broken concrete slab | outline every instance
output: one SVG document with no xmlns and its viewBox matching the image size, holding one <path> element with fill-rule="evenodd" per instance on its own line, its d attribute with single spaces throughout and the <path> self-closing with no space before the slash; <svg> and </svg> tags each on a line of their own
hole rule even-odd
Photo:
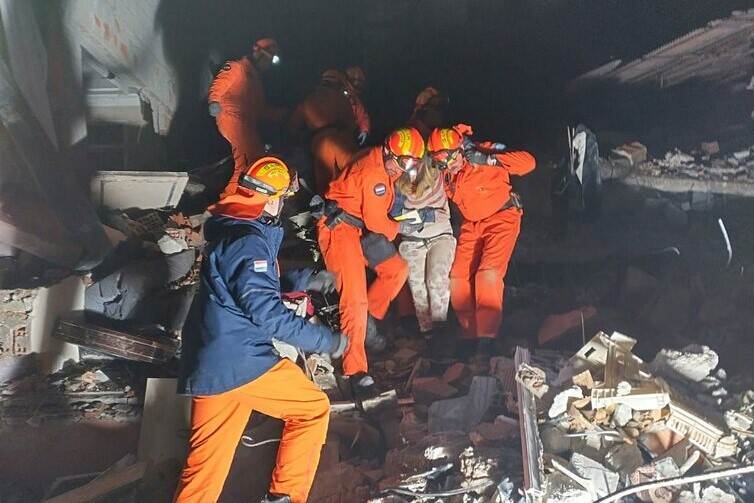
<svg viewBox="0 0 754 503">
<path fill-rule="evenodd" d="M 570 463 L 576 473 L 580 476 L 591 481 L 596 492 L 600 496 L 605 496 L 615 491 L 617 488 L 620 478 L 619 474 L 607 468 L 598 462 L 588 457 L 578 453 L 574 453 L 570 459 Z"/>
<path fill-rule="evenodd" d="M 552 404 L 549 409 L 548 414 L 549 418 L 555 418 L 565 414 L 569 407 L 569 403 L 572 401 L 584 398 L 584 394 L 579 386 L 573 386 L 562 391 L 555 396 Z"/>
<path fill-rule="evenodd" d="M 658 352 L 650 367 L 653 373 L 659 376 L 664 376 L 687 379 L 696 382 L 700 382 L 706 377 L 718 366 L 719 360 L 718 354 L 707 346 L 693 344 L 687 346 L 680 350 L 664 349 Z"/>
<path fill-rule="evenodd" d="M 615 446 L 610 449 L 605 456 L 605 463 L 608 468 L 620 474 L 625 478 L 635 471 L 639 467 L 645 463 L 641 452 L 637 445 L 633 444 L 622 443 Z"/>
<path fill-rule="evenodd" d="M 188 447 L 188 433 L 190 429 L 191 400 L 189 396 L 177 394 L 177 379 L 171 378 L 147 378 L 146 387 L 137 454 L 137 460 L 149 462 L 155 465 L 168 460 L 173 460 L 179 464 L 183 463 Z"/>
<path fill-rule="evenodd" d="M 479 423 L 491 405 L 493 398 L 499 391 L 499 386 L 496 378 L 480 376 L 474 376 L 468 394 L 462 397 L 437 401 L 432 404 L 429 409 L 429 431 L 433 433 L 445 431 L 458 431 L 469 432 L 473 426 Z"/>
<path fill-rule="evenodd" d="M 175 207 L 178 203 L 188 181 L 188 174 L 184 172 L 121 171 L 99 171 L 93 176 L 90 184 L 91 188 L 92 200 L 95 205 L 115 209 L 127 209 L 131 208 L 148 209 L 155 209 L 169 207 Z"/>
<path fill-rule="evenodd" d="M 626 159 L 632 167 L 647 160 L 648 154 L 647 147 L 638 142 L 631 142 L 617 147 L 611 151 L 611 156 L 620 159 Z"/>
</svg>

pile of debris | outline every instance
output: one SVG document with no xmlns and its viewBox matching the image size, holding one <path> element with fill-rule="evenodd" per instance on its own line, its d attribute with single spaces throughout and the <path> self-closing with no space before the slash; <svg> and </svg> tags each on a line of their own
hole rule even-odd
<svg viewBox="0 0 754 503">
<path fill-rule="evenodd" d="M 663 159 L 652 159 L 641 165 L 642 170 L 653 176 L 675 176 L 703 180 L 712 180 L 754 182 L 754 147 L 744 149 L 728 155 L 721 155 L 718 142 L 702 143 L 700 149 L 689 154 L 677 149 L 666 153 Z"/>
<path fill-rule="evenodd" d="M 0 383 L 0 424 L 11 426 L 23 423 L 36 427 L 48 420 L 59 419 L 78 421 L 86 419 L 96 419 L 125 422 L 138 420 L 141 413 L 140 401 L 133 386 L 127 382 L 135 382 L 131 371 L 124 362 L 112 361 L 83 361 L 79 363 L 68 361 L 61 370 L 53 374 L 45 375 L 35 372 Z"/>
<path fill-rule="evenodd" d="M 636 340 L 616 332 L 610 336 L 601 332 L 567 361 L 539 358 L 535 363 L 527 351 L 520 348 L 516 356 L 523 452 L 525 459 L 525 493 L 533 501 L 616 501 L 608 498 L 624 488 L 622 496 L 631 496 L 641 501 L 737 501 L 739 495 L 751 497 L 744 478 L 731 482 L 712 475 L 703 487 L 698 484 L 684 491 L 684 481 L 693 482 L 689 475 L 740 467 L 742 472 L 754 473 L 751 425 L 754 420 L 751 391 L 731 398 L 723 385 L 726 375 L 722 368 L 713 373 L 719 361 L 715 352 L 704 346 L 690 346 L 680 351 L 662 350 L 651 363 L 646 363 L 632 353 Z M 647 482 L 676 479 L 672 484 L 651 486 Z M 641 483 L 643 490 L 630 490 Z M 709 499 L 714 491 L 720 499 Z"/>
</svg>

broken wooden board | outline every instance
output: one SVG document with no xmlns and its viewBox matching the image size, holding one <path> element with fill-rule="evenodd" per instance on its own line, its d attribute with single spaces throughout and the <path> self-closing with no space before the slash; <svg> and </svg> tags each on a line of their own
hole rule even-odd
<svg viewBox="0 0 754 503">
<path fill-rule="evenodd" d="M 178 346 L 178 341 L 167 337 L 156 337 L 152 338 L 134 335 L 116 330 L 95 325 L 80 318 L 61 319 L 53 335 L 57 338 L 70 343 L 82 346 L 110 355 L 130 360 L 151 363 L 165 363 L 175 356 Z"/>
<path fill-rule="evenodd" d="M 60 495 L 47 500 L 43 503 L 86 503 L 100 499 L 117 490 L 142 479 L 146 472 L 148 463 L 144 462 L 138 462 L 125 468 L 105 473 L 89 483 Z"/>
</svg>

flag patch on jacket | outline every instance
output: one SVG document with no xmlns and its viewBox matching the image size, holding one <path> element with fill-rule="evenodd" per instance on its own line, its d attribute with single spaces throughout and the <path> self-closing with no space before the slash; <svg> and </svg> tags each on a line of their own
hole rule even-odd
<svg viewBox="0 0 754 503">
<path fill-rule="evenodd" d="M 267 272 L 268 268 L 268 265 L 266 260 L 254 260 L 253 263 L 253 268 L 254 272 Z"/>
</svg>

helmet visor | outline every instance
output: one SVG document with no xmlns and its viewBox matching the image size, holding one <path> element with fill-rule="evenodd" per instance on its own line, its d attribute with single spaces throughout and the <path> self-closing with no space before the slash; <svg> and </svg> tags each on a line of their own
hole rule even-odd
<svg viewBox="0 0 754 503">
<path fill-rule="evenodd" d="M 419 165 L 420 159 L 412 156 L 402 155 L 404 156 L 394 156 L 395 160 L 402 171 L 408 171 Z"/>
<path fill-rule="evenodd" d="M 434 167 L 443 170 L 448 169 L 450 165 L 454 163 L 461 155 L 461 149 L 453 149 L 451 150 L 442 150 L 431 153 L 432 163 Z"/>
</svg>

